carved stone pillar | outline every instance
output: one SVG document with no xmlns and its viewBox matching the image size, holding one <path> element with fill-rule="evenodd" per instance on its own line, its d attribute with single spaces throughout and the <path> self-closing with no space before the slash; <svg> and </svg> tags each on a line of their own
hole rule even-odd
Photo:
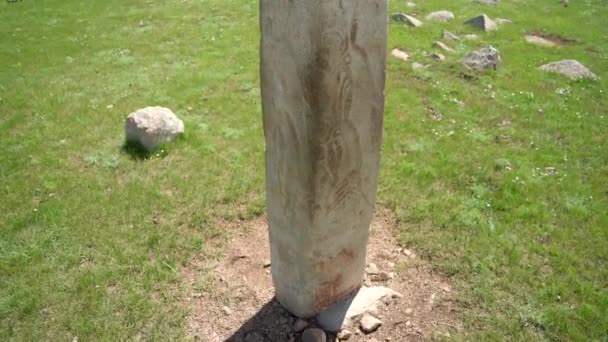
<svg viewBox="0 0 608 342">
<path fill-rule="evenodd" d="M 369 229 L 375 206 L 383 124 L 386 47 L 387 39 L 387 0 L 260 0 L 261 47 L 261 82 L 264 128 L 266 143 L 266 189 L 273 278 L 277 298 L 286 309 L 299 317 L 311 317 L 357 290 L 362 285 Z"/>
</svg>

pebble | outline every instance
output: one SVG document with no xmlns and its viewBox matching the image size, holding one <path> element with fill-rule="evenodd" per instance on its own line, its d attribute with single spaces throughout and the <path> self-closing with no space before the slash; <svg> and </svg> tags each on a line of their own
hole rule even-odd
<svg viewBox="0 0 608 342">
<path fill-rule="evenodd" d="M 379 271 L 377 265 L 373 263 L 369 263 L 365 271 L 369 275 L 378 275 L 379 273 Z"/>
<path fill-rule="evenodd" d="M 343 341 L 345 341 L 349 339 L 353 336 L 353 332 L 347 329 L 342 329 L 337 335 L 338 340 Z"/>
<path fill-rule="evenodd" d="M 221 307 L 223 308 L 221 309 L 224 314 L 228 316 L 232 315 L 232 313 L 231 309 L 226 306 L 223 306 L 225 307 Z"/>
<path fill-rule="evenodd" d="M 307 321 L 300 319 L 298 319 L 294 324 L 292 328 L 293 331 L 295 332 L 299 332 L 303 330 L 309 326 L 309 324 Z"/>
<path fill-rule="evenodd" d="M 405 310 L 405 314 L 409 316 L 413 314 L 413 310 L 410 308 L 409 308 Z"/>
<path fill-rule="evenodd" d="M 309 328 L 311 329 L 306 329 L 303 333 L 301 337 L 301 341 L 304 342 L 326 342 L 326 336 L 324 331 L 320 329 L 316 328 Z"/>
<path fill-rule="evenodd" d="M 434 53 L 430 55 L 432 56 L 431 57 L 436 60 L 441 61 L 443 61 L 447 58 L 442 54 L 438 53 Z"/>
<path fill-rule="evenodd" d="M 375 317 L 368 314 L 366 314 L 361 318 L 360 322 L 360 326 L 361 330 L 365 333 L 372 333 L 376 331 L 382 324 L 380 320 Z"/>
</svg>

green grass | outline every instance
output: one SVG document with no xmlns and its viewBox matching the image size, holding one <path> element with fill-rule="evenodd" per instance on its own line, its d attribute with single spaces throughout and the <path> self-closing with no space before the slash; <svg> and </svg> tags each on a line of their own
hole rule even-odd
<svg viewBox="0 0 608 342">
<path fill-rule="evenodd" d="M 264 211 L 263 140 L 258 84 L 258 55 L 257 2 L 244 0 L 126 1 L 25 1 L 0 4 L 0 250 L 0 340 L 65 340 L 77 335 L 81 340 L 182 339 L 186 310 L 179 302 L 183 292 L 179 271 L 193 253 L 203 252 L 204 241 L 223 233 L 217 219 L 244 219 Z M 379 201 L 399 215 L 403 243 L 414 248 L 437 269 L 452 276 L 465 330 L 453 335 L 472 340 L 608 340 L 608 97 L 608 31 L 605 24 L 608 6 L 603 0 L 572 1 L 567 9 L 552 1 L 503 0 L 497 7 L 485 7 L 466 0 L 423 0 L 411 12 L 421 18 L 433 10 L 450 9 L 458 18 L 448 24 L 428 23 L 416 30 L 391 22 L 389 48 L 399 47 L 413 54 L 413 60 L 433 65 L 423 72 L 414 72 L 408 63 L 389 58 L 384 146 Z M 129 112 L 148 105 L 170 106 L 186 123 L 187 136 L 148 159 L 135 158 L 122 150 L 124 119 Z M 460 35 L 476 31 L 462 25 L 463 20 L 483 12 L 515 21 L 490 34 L 479 33 L 480 39 L 451 45 L 458 50 L 440 64 L 424 56 L 444 28 Z M 475 75 L 465 70 L 458 61 L 467 51 L 490 44 L 501 50 L 504 64 L 497 70 Z M 579 60 L 602 78 L 598 81 L 574 81 L 537 71 L 539 64 L 569 58 Z M 578 40 L 576 45 L 545 49 L 524 43 L 522 34 L 541 30 Z M 404 2 L 390 1 L 390 12 L 408 11 Z M 430 108 L 443 113 L 440 121 L 432 119 Z M 544 167 L 554 167 L 557 173 L 547 176 Z M 512 123 L 505 129 L 497 127 L 504 119 Z M 496 141 L 504 133 L 511 138 Z"/>
</svg>

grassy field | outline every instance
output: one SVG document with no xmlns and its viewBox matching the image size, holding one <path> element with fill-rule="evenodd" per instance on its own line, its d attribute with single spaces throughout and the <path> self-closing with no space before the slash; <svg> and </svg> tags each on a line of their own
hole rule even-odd
<svg viewBox="0 0 608 342">
<path fill-rule="evenodd" d="M 258 83 L 258 55 L 257 2 L 244 0 L 123 1 L 25 0 L 15 3 L 0 2 L 0 328 L 0 340 L 72 340 L 183 339 L 184 308 L 180 304 L 182 286 L 179 270 L 210 238 L 223 235 L 218 219 L 247 219 L 264 213 L 263 138 Z M 498 340 L 608 341 L 608 76 L 608 3 L 604 0 L 573 0 L 567 9 L 557 1 L 503 0 L 497 7 L 487 7 L 464 0 L 422 0 L 411 12 L 421 18 L 433 10 L 451 9 L 458 18 L 448 24 L 428 23 L 416 30 L 391 22 L 389 45 L 413 53 L 413 60 L 432 65 L 424 71 L 413 71 L 409 63 L 392 58 L 388 62 L 387 105 L 379 202 L 399 215 L 402 241 L 453 279 L 465 329 L 452 335 L 457 339 Z M 145 161 L 122 151 L 125 115 L 147 105 L 169 106 L 186 122 L 186 137 Z M 446 62 L 438 63 L 425 56 L 445 28 L 459 35 L 476 31 L 461 24 L 465 19 L 481 13 L 514 20 L 495 33 L 480 34 L 480 40 L 458 42 Z M 503 67 L 476 75 L 464 70 L 459 60 L 469 51 L 490 44 L 502 51 Z M 542 64 L 563 59 L 577 59 L 602 78 L 598 81 L 573 81 L 536 70 Z M 541 30 L 576 40 L 576 44 L 551 48 L 525 44 L 523 34 Z M 408 11 L 404 1 L 390 1 L 391 12 Z"/>
</svg>

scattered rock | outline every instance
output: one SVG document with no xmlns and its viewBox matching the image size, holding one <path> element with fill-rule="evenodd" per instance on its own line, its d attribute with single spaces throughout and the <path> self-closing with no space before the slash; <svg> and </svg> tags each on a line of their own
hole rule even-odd
<svg viewBox="0 0 608 342">
<path fill-rule="evenodd" d="M 444 30 L 442 36 L 444 40 L 457 41 L 461 40 L 460 39 L 459 37 L 452 33 L 446 30 Z"/>
<path fill-rule="evenodd" d="M 409 54 L 401 50 L 395 48 L 391 51 L 391 55 L 402 60 L 407 61 L 409 60 Z"/>
<path fill-rule="evenodd" d="M 320 329 L 316 328 L 309 328 L 311 329 L 307 329 L 302 333 L 301 340 L 303 342 L 326 342 L 326 335 L 324 331 Z"/>
<path fill-rule="evenodd" d="M 475 34 L 468 34 L 464 36 L 465 39 L 470 40 L 477 40 L 478 38 L 479 37 Z"/>
<path fill-rule="evenodd" d="M 380 320 L 373 316 L 368 314 L 364 314 L 361 319 L 360 322 L 360 327 L 363 332 L 367 334 L 375 332 L 382 324 Z"/>
<path fill-rule="evenodd" d="M 432 52 L 431 57 L 434 59 L 438 61 L 443 61 L 447 58 L 442 54 L 438 53 L 433 53 Z"/>
<path fill-rule="evenodd" d="M 353 335 L 353 332 L 347 329 L 342 329 L 337 335 L 338 340 L 343 341 L 349 340 Z"/>
<path fill-rule="evenodd" d="M 575 60 L 564 60 L 555 62 L 543 65 L 539 69 L 546 72 L 558 73 L 569 77 L 576 80 L 581 79 L 588 79 L 597 80 L 598 76 L 593 73 L 583 65 L 579 62 Z"/>
<path fill-rule="evenodd" d="M 263 268 L 270 268 L 271 266 L 272 265 L 270 260 L 266 260 L 263 265 Z"/>
<path fill-rule="evenodd" d="M 453 13 L 449 11 L 443 10 L 441 11 L 437 11 L 429 14 L 426 18 L 428 20 L 442 22 L 446 22 L 454 19 L 455 17 Z"/>
<path fill-rule="evenodd" d="M 317 321 L 322 328 L 331 331 L 337 331 L 344 326 L 349 326 L 355 318 L 372 311 L 387 298 L 402 298 L 403 295 L 389 288 L 381 286 L 373 287 L 368 287 L 364 286 L 358 291 L 354 297 L 349 297 L 333 306 L 320 313 L 317 317 Z"/>
<path fill-rule="evenodd" d="M 170 109 L 162 107 L 146 107 L 130 114 L 126 120 L 126 139 L 128 143 L 135 143 L 141 145 L 148 151 L 153 151 L 162 144 L 173 141 L 178 136 L 184 133 L 184 124 Z"/>
<path fill-rule="evenodd" d="M 420 20 L 414 17 L 404 13 L 398 13 L 391 16 L 392 20 L 396 21 L 400 21 L 405 23 L 410 26 L 415 27 L 420 27 L 424 24 Z"/>
<path fill-rule="evenodd" d="M 529 43 L 541 46 L 549 47 L 553 47 L 557 45 L 553 42 L 545 38 L 533 35 L 527 35 L 523 38 Z"/>
<path fill-rule="evenodd" d="M 487 32 L 490 31 L 497 30 L 497 24 L 493 21 L 492 21 L 487 15 L 483 14 L 479 16 L 471 19 L 465 22 L 465 24 L 475 27 Z"/>
<path fill-rule="evenodd" d="M 434 47 L 437 47 L 445 51 L 452 52 L 455 50 L 448 46 L 444 43 L 440 41 L 435 41 L 433 44 Z"/>
<path fill-rule="evenodd" d="M 365 270 L 365 272 L 369 275 L 375 275 L 379 274 L 379 270 L 376 264 L 370 262 Z"/>
<path fill-rule="evenodd" d="M 405 248 L 403 248 L 401 252 L 405 255 L 410 258 L 415 258 L 416 256 L 415 252 L 412 251 L 412 250 Z"/>
<path fill-rule="evenodd" d="M 299 332 L 303 330 L 309 326 L 309 323 L 305 320 L 302 319 L 298 319 L 294 324 L 292 328 L 293 332 Z"/>
<path fill-rule="evenodd" d="M 508 24 L 512 24 L 513 22 L 512 20 L 503 18 L 497 18 L 493 21 L 498 25 Z"/>
<path fill-rule="evenodd" d="M 493 67 L 495 70 L 501 62 L 500 52 L 495 48 L 491 46 L 478 50 L 471 52 L 464 57 L 464 62 L 468 67 L 479 70 L 488 69 L 486 68 Z"/>
</svg>

